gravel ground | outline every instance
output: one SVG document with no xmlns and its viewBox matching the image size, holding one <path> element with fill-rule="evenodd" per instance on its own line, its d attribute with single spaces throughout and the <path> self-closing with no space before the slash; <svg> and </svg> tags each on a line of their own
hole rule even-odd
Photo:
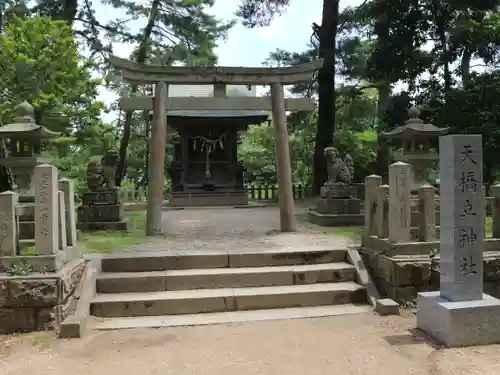
<svg viewBox="0 0 500 375">
<path fill-rule="evenodd" d="M 173 249 L 181 250 L 186 249 L 214 249 L 219 250 L 245 248 L 292 248 L 325 246 L 332 249 L 343 248 L 350 242 L 348 238 L 321 233 L 310 233 L 310 228 L 303 224 L 299 224 L 297 233 L 278 233 L 279 225 L 279 208 L 275 206 L 267 207 L 237 209 L 233 208 L 206 208 L 164 211 L 163 221 L 167 238 L 154 238 L 145 244 L 128 249 L 130 250 L 145 251 Z M 306 213 L 306 208 L 298 207 L 297 216 L 304 217 Z"/>
<path fill-rule="evenodd" d="M 369 313 L 339 316 L 328 318 L 248 323 L 233 325 L 159 329 L 141 329 L 118 331 L 96 332 L 81 340 L 58 340 L 46 333 L 31 334 L 5 340 L 0 346 L 0 375 L 66 375 L 70 374 L 101 375 L 173 374 L 180 375 L 255 375 L 259 374 L 288 375 L 352 375 L 392 375 L 415 374 L 448 375 L 468 374 L 500 375 L 500 365 L 498 358 L 500 346 L 493 346 L 444 350 L 426 341 L 424 337 L 411 332 L 415 324 L 414 317 L 388 317 L 384 318 Z"/>
</svg>

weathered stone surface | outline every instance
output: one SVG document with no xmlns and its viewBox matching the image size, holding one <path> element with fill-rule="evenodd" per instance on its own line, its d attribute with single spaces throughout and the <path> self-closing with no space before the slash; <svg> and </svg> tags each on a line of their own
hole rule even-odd
<svg viewBox="0 0 500 375">
<path fill-rule="evenodd" d="M 118 189 L 114 190 L 108 190 L 96 192 L 84 192 L 82 199 L 84 206 L 101 205 L 116 205 L 120 204 L 120 198 Z"/>
<path fill-rule="evenodd" d="M 361 200 L 354 198 L 320 198 L 317 203 L 317 212 L 324 214 L 360 214 L 360 207 Z"/>
<path fill-rule="evenodd" d="M 5 280 L 0 280 L 0 307 L 2 307 L 6 305 L 8 301 L 8 294 L 9 296 L 8 289 L 8 282 Z"/>
<path fill-rule="evenodd" d="M 5 333 L 21 332 L 34 330 L 36 328 L 35 309 L 30 307 L 20 307 L 18 308 L 0 308 L 0 332 Z"/>
<path fill-rule="evenodd" d="M 54 279 L 14 280 L 9 280 L 8 283 L 9 294 L 8 305 L 9 307 L 20 306 L 41 307 L 46 306 L 51 306 L 59 304 L 58 281 L 55 277 Z"/>
<path fill-rule="evenodd" d="M 459 135 L 455 134 L 446 136 L 440 138 L 440 174 L 441 182 L 440 187 L 441 197 L 440 212 L 441 216 L 440 225 L 440 293 L 444 299 L 455 302 L 483 300 L 483 247 L 485 229 L 484 216 L 483 165 L 482 135 Z"/>
<path fill-rule="evenodd" d="M 99 222 L 118 222 L 123 220 L 123 205 L 117 204 L 119 205 L 104 205 L 84 206 L 80 206 L 77 211 L 78 219 L 78 223 Z"/>
</svg>

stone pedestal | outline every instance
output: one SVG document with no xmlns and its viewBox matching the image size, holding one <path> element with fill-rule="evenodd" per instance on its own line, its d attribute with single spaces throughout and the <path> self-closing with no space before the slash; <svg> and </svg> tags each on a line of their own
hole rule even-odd
<svg viewBox="0 0 500 375">
<path fill-rule="evenodd" d="M 83 231 L 126 231 L 128 222 L 124 220 L 124 209 L 119 197 L 119 193 L 118 189 L 111 189 L 107 190 L 92 192 L 87 192 L 83 194 L 83 200 L 82 204 L 77 211 L 77 228 Z"/>
<path fill-rule="evenodd" d="M 339 183 L 334 183 L 330 184 L 326 183 L 321 189 L 321 196 L 316 205 L 316 209 L 309 212 L 309 217 L 310 221 L 318 225 L 324 226 L 363 225 L 365 216 L 360 213 L 361 209 L 361 200 L 353 197 L 356 193 L 353 188 L 349 184 Z"/>
</svg>

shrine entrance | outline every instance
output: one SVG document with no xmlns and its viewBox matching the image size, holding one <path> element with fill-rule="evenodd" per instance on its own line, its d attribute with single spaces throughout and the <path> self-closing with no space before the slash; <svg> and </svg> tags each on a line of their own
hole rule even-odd
<svg viewBox="0 0 500 375">
<path fill-rule="evenodd" d="M 122 72 L 123 79 L 136 84 L 154 85 L 154 96 L 134 96 L 119 99 L 121 110 L 153 110 L 154 119 L 150 135 L 150 151 L 146 235 L 155 235 L 163 232 L 162 221 L 162 208 L 164 193 L 164 165 L 167 124 L 178 131 L 181 140 L 174 146 L 174 162 L 169 168 L 174 186 L 173 203 L 179 205 L 196 196 L 198 204 L 205 204 L 210 199 L 212 205 L 220 204 L 217 194 L 224 194 L 223 201 L 228 202 L 228 197 L 237 204 L 247 201 L 246 192 L 243 188 L 242 170 L 236 161 L 237 130 L 244 130 L 249 124 L 263 122 L 271 111 L 276 133 L 275 145 L 280 214 L 280 229 L 287 233 L 296 230 L 286 115 L 286 111 L 308 111 L 314 109 L 314 104 L 310 99 L 302 98 L 285 99 L 283 85 L 290 85 L 311 80 L 314 72 L 322 66 L 322 60 L 286 68 L 202 67 L 174 67 L 155 65 L 138 64 L 132 61 L 110 56 L 111 66 Z M 231 96 L 228 92 L 228 85 L 250 86 L 255 85 L 271 85 L 271 97 Z M 213 96 L 202 95 L 198 97 L 169 95 L 169 91 L 180 85 L 212 86 Z M 219 114 L 232 111 L 233 116 Z"/>
</svg>

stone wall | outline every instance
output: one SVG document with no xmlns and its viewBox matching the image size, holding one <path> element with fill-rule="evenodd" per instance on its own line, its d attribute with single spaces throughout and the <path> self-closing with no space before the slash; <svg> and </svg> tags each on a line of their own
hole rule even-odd
<svg viewBox="0 0 500 375">
<path fill-rule="evenodd" d="M 68 314 L 76 306 L 77 298 L 75 291 L 85 268 L 85 262 L 79 259 L 66 264 L 60 271 L 54 274 L 34 274 L 26 276 L 0 276 L 0 333 L 7 333 L 57 329 Z"/>
<path fill-rule="evenodd" d="M 81 258 L 81 252 L 76 242 L 76 230 L 73 187 L 71 181 L 66 179 L 59 180 L 57 168 L 51 165 L 44 164 L 34 168 L 34 198 L 34 205 L 19 205 L 19 195 L 14 192 L 0 192 L 0 216 L 3 222 L 0 235 L 0 333 L 22 332 L 37 330 L 56 329 L 75 305 L 77 297 L 75 291 L 85 268 L 85 263 Z M 28 216 L 34 227 L 30 236 L 21 238 L 18 230 L 20 221 Z"/>
</svg>

